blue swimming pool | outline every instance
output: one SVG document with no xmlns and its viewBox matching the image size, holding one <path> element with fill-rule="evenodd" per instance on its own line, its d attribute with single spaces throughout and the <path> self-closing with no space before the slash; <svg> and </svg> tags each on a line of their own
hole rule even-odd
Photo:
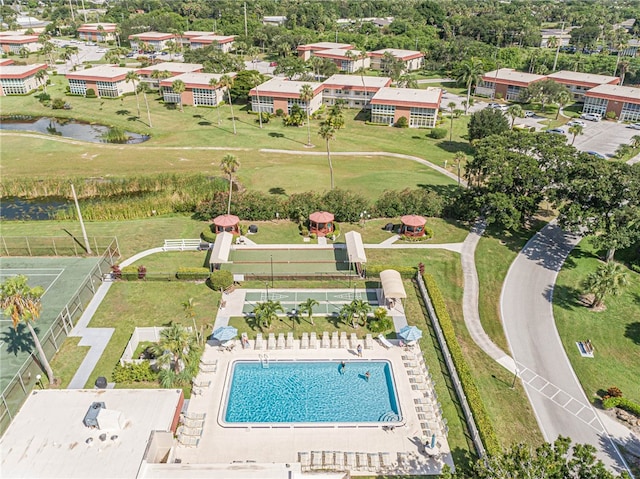
<svg viewBox="0 0 640 479">
<path fill-rule="evenodd" d="M 226 423 L 360 423 L 397 422 L 401 416 L 390 363 L 386 361 L 348 361 L 342 373 L 339 361 L 272 361 L 267 368 L 258 361 L 236 361 L 233 366 L 223 418 Z M 367 371 L 371 376 L 366 380 Z"/>
</svg>

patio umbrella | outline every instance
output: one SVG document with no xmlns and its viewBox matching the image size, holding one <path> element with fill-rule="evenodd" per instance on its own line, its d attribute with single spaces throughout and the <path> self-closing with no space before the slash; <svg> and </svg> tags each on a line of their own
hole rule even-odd
<svg viewBox="0 0 640 479">
<path fill-rule="evenodd" d="M 402 339 L 409 342 L 416 341 L 422 337 L 422 331 L 415 326 L 406 326 L 400 330 L 398 334 Z"/>
<path fill-rule="evenodd" d="M 431 438 L 431 443 L 430 447 L 433 449 L 435 447 L 436 443 L 436 436 L 434 433 Z"/>
<path fill-rule="evenodd" d="M 237 336 L 237 328 L 230 326 L 226 326 L 216 329 L 213 333 L 213 338 L 221 342 L 229 340 Z"/>
</svg>

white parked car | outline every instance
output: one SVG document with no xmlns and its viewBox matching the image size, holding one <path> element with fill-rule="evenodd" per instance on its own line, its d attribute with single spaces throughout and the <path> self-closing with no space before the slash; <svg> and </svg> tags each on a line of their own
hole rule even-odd
<svg viewBox="0 0 640 479">
<path fill-rule="evenodd" d="M 572 120 L 567 123 L 568 126 L 580 126 L 585 127 L 586 125 L 584 121 L 578 120 Z"/>
<path fill-rule="evenodd" d="M 524 117 L 527 118 L 534 117 L 536 113 L 530 110 L 525 110 L 524 113 Z"/>
<path fill-rule="evenodd" d="M 584 113 L 579 117 L 582 119 L 590 121 L 599 122 L 601 119 L 601 115 L 594 113 Z"/>
<path fill-rule="evenodd" d="M 629 125 L 628 124 L 627 128 L 635 129 L 636 130 L 640 130 L 640 123 L 634 123 Z"/>
</svg>

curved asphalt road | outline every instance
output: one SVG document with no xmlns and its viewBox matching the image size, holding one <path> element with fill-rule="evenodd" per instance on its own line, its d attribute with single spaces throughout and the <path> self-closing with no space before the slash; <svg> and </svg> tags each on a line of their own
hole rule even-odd
<svg viewBox="0 0 640 479">
<path fill-rule="evenodd" d="M 568 436 L 576 443 L 589 443 L 597 448 L 599 458 L 612 469 L 619 471 L 627 469 L 610 439 L 600 419 L 588 401 L 566 355 L 555 325 L 552 307 L 553 289 L 557 275 L 570 252 L 580 240 L 579 236 L 565 233 L 553 222 L 531 238 L 512 264 L 505 280 L 500 301 L 504 328 L 521 379 L 536 415 L 537 420 L 546 441 L 554 441 L 558 435 Z"/>
</svg>

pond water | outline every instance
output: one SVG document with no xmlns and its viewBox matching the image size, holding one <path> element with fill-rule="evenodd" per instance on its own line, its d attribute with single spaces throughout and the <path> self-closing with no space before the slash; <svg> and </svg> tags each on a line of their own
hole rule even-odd
<svg viewBox="0 0 640 479">
<path fill-rule="evenodd" d="M 2 117 L 0 120 L 0 129 L 7 130 L 32 131 L 45 134 L 49 134 L 77 140 L 99 143 L 105 143 L 104 135 L 111 129 L 107 126 L 80 122 L 75 120 L 60 119 L 44 117 L 39 118 L 27 117 Z M 130 144 L 142 143 L 150 138 L 148 135 L 143 135 L 131 132 L 124 132 L 129 139 L 123 143 Z"/>
<path fill-rule="evenodd" d="M 73 202 L 61 197 L 55 197 L 31 199 L 26 199 L 15 197 L 7 197 L 0 200 L 0 221 L 11 220 L 48 220 L 57 211 L 66 209 L 73 206 Z"/>
</svg>

